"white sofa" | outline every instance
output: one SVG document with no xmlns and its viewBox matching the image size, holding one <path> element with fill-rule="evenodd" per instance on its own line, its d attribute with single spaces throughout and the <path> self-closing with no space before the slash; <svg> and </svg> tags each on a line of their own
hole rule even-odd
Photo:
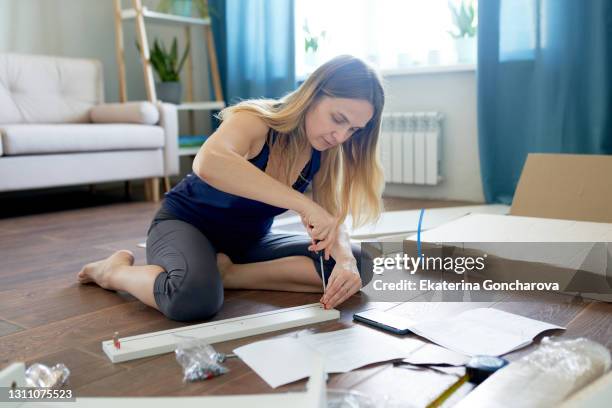
<svg viewBox="0 0 612 408">
<path fill-rule="evenodd" d="M 179 174 L 178 144 L 178 119 L 175 105 L 144 102 L 131 102 L 123 104 L 104 104 L 102 64 L 96 60 L 13 54 L 0 54 L 0 191 L 8 191 L 137 179 L 147 179 L 150 199 L 159 200 L 158 178 Z"/>
</svg>

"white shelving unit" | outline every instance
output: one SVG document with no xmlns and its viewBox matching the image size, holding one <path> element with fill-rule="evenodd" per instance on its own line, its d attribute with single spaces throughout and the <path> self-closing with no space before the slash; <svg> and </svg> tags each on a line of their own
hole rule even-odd
<svg viewBox="0 0 612 408">
<path fill-rule="evenodd" d="M 151 10 L 146 7 L 142 7 L 142 14 L 145 19 L 149 19 L 168 22 L 171 23 L 183 24 L 200 25 L 210 25 L 210 19 L 208 19 L 189 17 L 167 14 L 154 11 Z M 135 8 L 121 10 L 121 19 L 126 20 L 135 19 L 137 16 L 137 12 Z"/>
<path fill-rule="evenodd" d="M 190 134 L 194 132 L 194 111 L 208 111 L 224 109 L 225 105 L 221 85 L 215 48 L 210 19 L 180 16 L 157 12 L 142 6 L 141 0 L 132 0 L 133 8 L 122 9 L 121 0 L 114 0 L 115 14 L 116 48 L 119 76 L 120 102 L 128 101 L 127 94 L 122 21 L 135 20 L 137 38 L 139 45 L 143 69 L 145 88 L 148 100 L 155 103 L 157 99 L 149 53 L 149 45 L 147 37 L 145 22 L 164 24 L 171 24 L 183 27 L 186 38 L 191 39 L 191 27 L 195 26 L 204 28 L 205 41 L 207 50 L 209 66 L 215 98 L 211 101 L 193 101 L 193 64 L 192 53 L 188 53 L 186 68 L 186 100 L 177 106 L 178 111 L 187 111 Z M 179 156 L 195 155 L 199 148 L 195 147 L 179 148 Z M 154 179 L 148 187 L 153 197 L 159 197 L 159 185 Z M 166 191 L 171 187 L 168 177 L 164 178 Z"/>
</svg>

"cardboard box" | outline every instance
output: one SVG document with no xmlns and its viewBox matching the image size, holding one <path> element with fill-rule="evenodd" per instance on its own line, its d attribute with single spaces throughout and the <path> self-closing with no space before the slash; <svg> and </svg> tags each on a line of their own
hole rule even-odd
<svg viewBox="0 0 612 408">
<path fill-rule="evenodd" d="M 597 156 L 534 154 L 529 156 L 522 173 L 509 216 L 497 215 L 472 214 L 450 222 L 421 234 L 422 243 L 438 243 L 443 247 L 461 248 L 452 256 L 469 255 L 474 256 L 487 254 L 487 269 L 481 273 L 483 277 L 503 282 L 518 280 L 532 282 L 557 281 L 564 292 L 580 293 L 584 296 L 612 302 L 612 177 L 612 156 Z M 415 254 L 417 236 L 412 234 L 404 244 L 404 252 Z"/>
<path fill-rule="evenodd" d="M 581 155 L 559 154 L 530 154 L 523 168 L 510 211 L 510 215 L 584 221 L 612 223 L 612 155 Z"/>
</svg>

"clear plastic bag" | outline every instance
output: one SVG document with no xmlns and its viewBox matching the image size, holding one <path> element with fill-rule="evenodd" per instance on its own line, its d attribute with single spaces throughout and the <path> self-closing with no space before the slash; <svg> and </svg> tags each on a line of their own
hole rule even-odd
<svg viewBox="0 0 612 408">
<path fill-rule="evenodd" d="M 229 372 L 229 369 L 219 363 L 226 361 L 227 355 L 222 353 L 218 353 L 212 346 L 198 339 L 190 339 L 180 343 L 175 350 L 177 362 L 183 367 L 184 376 L 183 381 L 188 382 L 204 380 L 218 376 Z"/>
<path fill-rule="evenodd" d="M 568 385 L 567 390 L 571 392 L 579 389 L 609 370 L 612 361 L 610 351 L 600 344 L 585 338 L 565 339 L 558 339 L 546 336 L 535 351 L 525 356 L 521 360 L 526 364 L 535 368 L 540 372 L 555 376 Z"/>
<path fill-rule="evenodd" d="M 601 376 L 610 368 L 611 362 L 610 350 L 600 344 L 584 338 L 566 339 L 545 337 L 535 350 L 496 372 L 456 405 L 457 408 L 476 408 L 480 407 L 495 408 L 535 408 L 556 407 L 570 395 Z"/>
<path fill-rule="evenodd" d="M 25 372 L 25 379 L 27 387 L 44 388 L 60 388 L 65 384 L 70 374 L 70 371 L 64 364 L 60 363 L 52 367 L 37 363 L 30 365 Z"/>
</svg>

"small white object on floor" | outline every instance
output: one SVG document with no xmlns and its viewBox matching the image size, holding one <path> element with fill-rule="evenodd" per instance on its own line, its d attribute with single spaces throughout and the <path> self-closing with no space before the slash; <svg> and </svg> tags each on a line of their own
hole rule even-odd
<svg viewBox="0 0 612 408">
<path fill-rule="evenodd" d="M 10 388 L 14 385 L 18 387 L 26 387 L 25 376 L 25 362 L 15 362 L 0 371 L 0 387 L 6 387 Z"/>
<path fill-rule="evenodd" d="M 210 344 L 291 328 L 337 319 L 341 316 L 339 311 L 335 309 L 324 309 L 320 303 L 315 303 L 300 306 L 275 310 L 228 319 L 214 321 L 167 330 L 127 337 L 118 339 L 122 348 L 116 348 L 113 340 L 103 341 L 102 346 L 103 350 L 112 362 L 116 363 L 165 353 L 174 351 L 178 343 L 187 338 L 199 339 Z"/>
<path fill-rule="evenodd" d="M 423 345 L 422 341 L 415 339 L 393 337 L 376 330 L 359 326 L 352 328 L 324 333 L 294 337 L 283 337 L 260 341 L 236 348 L 233 352 L 237 355 L 267 383 L 274 388 L 306 377 L 312 370 L 313 361 L 318 357 L 322 357 L 325 362 L 325 369 L 327 373 L 344 373 L 369 364 L 408 357 L 413 351 Z"/>
<path fill-rule="evenodd" d="M 456 316 L 438 320 L 424 321 L 416 324 L 410 328 L 414 333 L 448 349 L 470 356 L 481 355 L 499 356 L 521 348 L 530 344 L 534 337 L 546 330 L 555 329 L 565 329 L 563 327 L 532 319 L 492 308 L 478 308 L 465 311 Z"/>
<path fill-rule="evenodd" d="M 140 242 L 142 243 L 138 243 L 137 246 L 141 248 L 146 248 L 146 242 Z"/>
</svg>

